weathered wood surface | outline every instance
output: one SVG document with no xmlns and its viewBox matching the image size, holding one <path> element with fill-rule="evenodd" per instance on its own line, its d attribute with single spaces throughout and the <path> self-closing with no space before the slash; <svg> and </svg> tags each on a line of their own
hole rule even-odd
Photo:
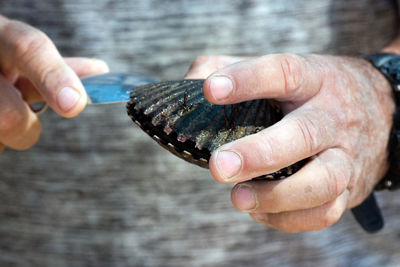
<svg viewBox="0 0 400 267">
<path fill-rule="evenodd" d="M 400 264 L 400 198 L 398 193 L 379 193 L 378 198 L 387 221 L 385 229 L 376 235 L 365 234 L 348 213 L 337 225 L 320 232 L 296 234 L 288 234 L 269 229 L 255 223 L 231 206 L 229 194 L 231 186 L 215 182 L 206 170 L 188 164 L 165 151 L 132 124 L 122 104 L 105 106 L 89 106 L 80 117 L 70 120 L 62 119 L 50 111 L 42 115 L 43 134 L 38 145 L 26 152 L 6 151 L 0 158 L 0 266 L 242 266 L 246 264 L 253 266 L 394 266 Z M 262 54 L 276 52 L 311 52 L 356 54 L 378 50 L 394 37 L 396 30 L 396 11 L 391 9 L 389 1 L 371 0 L 294 1 L 264 0 L 242 1 L 221 0 L 159 1 L 138 0 L 134 1 L 79 0 L 61 1 L 1 0 L 0 12 L 14 18 L 26 21 L 44 30 L 55 42 L 64 55 L 97 57 L 106 60 L 114 71 L 140 73 L 160 79 L 174 79 L 182 77 L 195 57 L 204 54 Z"/>
</svg>

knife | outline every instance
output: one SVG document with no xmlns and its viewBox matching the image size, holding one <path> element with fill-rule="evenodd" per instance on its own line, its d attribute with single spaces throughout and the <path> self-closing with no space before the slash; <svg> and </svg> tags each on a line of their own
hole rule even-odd
<svg viewBox="0 0 400 267">
<path fill-rule="evenodd" d="M 88 77 L 81 79 L 84 86 L 88 96 L 88 104 L 105 104 L 112 103 L 125 102 L 129 101 L 130 97 L 130 91 L 135 88 L 139 86 L 155 82 L 158 80 L 152 78 L 140 75 L 135 74 L 115 73 L 105 73 L 107 74 L 97 75 Z"/>
<path fill-rule="evenodd" d="M 107 73 L 105 74 L 97 75 L 85 77 L 81 80 L 83 85 L 84 86 L 88 96 L 88 104 L 104 104 L 126 102 L 130 100 L 130 91 L 139 86 L 155 82 L 158 80 L 152 78 L 136 74 L 116 73 Z M 47 110 L 48 106 L 47 102 L 37 102 L 29 104 L 32 111 L 39 115 Z"/>
</svg>

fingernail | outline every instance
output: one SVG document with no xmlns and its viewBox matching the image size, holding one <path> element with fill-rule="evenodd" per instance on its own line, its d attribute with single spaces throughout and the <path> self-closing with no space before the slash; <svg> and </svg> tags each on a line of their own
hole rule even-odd
<svg viewBox="0 0 400 267">
<path fill-rule="evenodd" d="M 233 85 L 232 80 L 225 76 L 212 76 L 210 79 L 209 88 L 210 86 L 211 93 L 215 100 L 222 100 L 227 98 L 232 93 L 233 89 Z"/>
<path fill-rule="evenodd" d="M 242 211 L 251 211 L 256 209 L 258 205 L 257 198 L 255 192 L 251 186 L 243 184 L 236 186 L 235 195 L 235 207 Z"/>
<path fill-rule="evenodd" d="M 71 110 L 78 102 L 81 96 L 77 91 L 70 87 L 65 87 L 59 91 L 57 98 L 58 104 L 61 110 L 65 112 L 67 112 Z"/>
<path fill-rule="evenodd" d="M 229 180 L 233 177 L 237 175 L 240 171 L 242 167 L 242 162 L 241 158 L 238 153 L 231 151 L 218 151 L 216 157 L 216 163 L 219 173 L 222 177 L 225 180 Z"/>
</svg>

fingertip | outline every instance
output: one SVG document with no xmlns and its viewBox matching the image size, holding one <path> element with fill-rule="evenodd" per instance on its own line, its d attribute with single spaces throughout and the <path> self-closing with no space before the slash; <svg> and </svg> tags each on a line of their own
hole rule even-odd
<svg viewBox="0 0 400 267">
<path fill-rule="evenodd" d="M 21 138 L 18 143 L 12 146 L 11 145 L 9 146 L 17 150 L 26 150 L 34 146 L 39 140 L 42 130 L 42 126 L 40 120 L 38 119 L 36 114 L 31 114 L 31 125 L 27 125 L 28 130 L 26 131 L 30 133 L 28 138 Z"/>
<path fill-rule="evenodd" d="M 209 162 L 209 169 L 211 174 L 216 180 L 220 182 L 224 182 L 225 181 L 221 178 L 220 177 L 218 169 L 216 165 L 215 158 L 217 156 L 215 156 L 217 152 L 213 152 L 211 155 Z"/>
<path fill-rule="evenodd" d="M 204 77 L 205 75 L 199 72 L 197 72 L 189 71 L 184 77 L 184 79 L 204 79 Z"/>
<path fill-rule="evenodd" d="M 27 116 L 22 124 L 23 125 L 19 125 L 18 132 L 20 134 L 15 134 L 11 135 L 3 141 L 6 145 L 6 146 L 16 150 L 22 151 L 30 148 L 35 145 L 38 141 L 41 135 L 42 127 L 40 120 L 38 118 L 37 114 L 34 113 L 27 108 Z"/>
<path fill-rule="evenodd" d="M 100 59 L 94 58 L 73 57 L 71 58 L 64 58 L 65 61 L 70 68 L 75 72 L 78 77 L 84 77 L 99 74 L 105 73 L 109 72 L 109 68 L 106 62 Z"/>
<path fill-rule="evenodd" d="M 229 182 L 227 181 L 221 176 L 219 168 L 217 163 L 217 159 L 218 151 L 214 151 L 211 156 L 209 162 L 209 168 L 211 175 L 215 178 L 213 179 L 217 180 L 218 182 L 227 183 Z"/>
<path fill-rule="evenodd" d="M 83 86 L 79 87 L 75 87 L 65 86 L 58 92 L 57 97 L 57 103 L 59 111 L 59 114 L 66 118 L 71 118 L 76 116 L 82 112 L 86 106 L 87 102 L 87 93 L 83 90 Z"/>
<path fill-rule="evenodd" d="M 231 200 L 235 208 L 236 208 L 241 211 L 246 212 L 252 212 L 256 211 L 259 205 L 259 204 L 256 192 L 252 186 L 251 184 L 242 183 L 234 186 L 231 193 Z"/>
<path fill-rule="evenodd" d="M 234 91 L 235 86 L 232 78 L 227 75 L 219 74 L 213 74 L 207 78 L 204 84 L 203 88 L 203 92 L 207 100 L 212 103 L 217 104 L 223 104 L 227 103 L 227 102 Z"/>
<path fill-rule="evenodd" d="M 92 72 L 97 74 L 106 73 L 110 71 L 110 69 L 107 63 L 101 59 L 93 58 L 91 59 L 93 64 L 92 68 Z"/>
<path fill-rule="evenodd" d="M 58 70 L 48 74 L 42 88 L 41 92 L 43 96 L 53 110 L 65 118 L 71 118 L 76 116 L 83 111 L 87 103 L 88 98 L 81 81 L 73 70 L 67 65 L 63 65 Z"/>
<path fill-rule="evenodd" d="M 242 157 L 238 152 L 231 150 L 219 149 L 213 153 L 210 159 L 210 163 L 209 165 L 210 171 L 213 176 L 216 180 L 220 182 L 229 183 L 236 182 L 236 179 L 240 174 L 243 167 L 243 161 Z"/>
</svg>

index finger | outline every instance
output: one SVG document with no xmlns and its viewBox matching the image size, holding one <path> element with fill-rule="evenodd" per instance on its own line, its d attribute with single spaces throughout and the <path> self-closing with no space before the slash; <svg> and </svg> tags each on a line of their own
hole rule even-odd
<svg viewBox="0 0 400 267">
<path fill-rule="evenodd" d="M 53 43 L 44 33 L 24 23 L 16 21 L 9 20 L 4 17 L 0 17 L 0 62 L 4 76 L 12 76 L 18 74 L 22 74 L 30 80 L 40 93 L 45 100 L 56 112 L 65 117 L 73 117 L 79 114 L 84 108 L 87 102 L 87 96 L 80 80 L 71 68 L 66 64 Z"/>
<path fill-rule="evenodd" d="M 328 114 L 322 110 L 317 108 L 302 107 L 285 116 L 282 120 L 271 126 L 257 133 L 253 134 L 223 145 L 212 153 L 209 163 L 210 172 L 219 181 L 228 183 L 245 181 L 258 176 L 272 173 L 297 162 L 312 156 L 330 147 L 334 146 L 338 137 L 336 129 L 337 125 L 334 119 Z"/>
<path fill-rule="evenodd" d="M 215 104 L 231 104 L 248 100 L 266 98 L 274 98 L 279 100 L 292 101 L 303 101 L 308 99 L 315 95 L 321 88 L 323 79 L 322 80 L 323 68 L 315 61 L 313 56 L 307 56 L 307 58 L 302 56 L 289 54 L 278 54 L 264 56 L 230 65 L 215 72 L 206 79 L 203 89 L 205 97 L 211 102 Z"/>
</svg>

